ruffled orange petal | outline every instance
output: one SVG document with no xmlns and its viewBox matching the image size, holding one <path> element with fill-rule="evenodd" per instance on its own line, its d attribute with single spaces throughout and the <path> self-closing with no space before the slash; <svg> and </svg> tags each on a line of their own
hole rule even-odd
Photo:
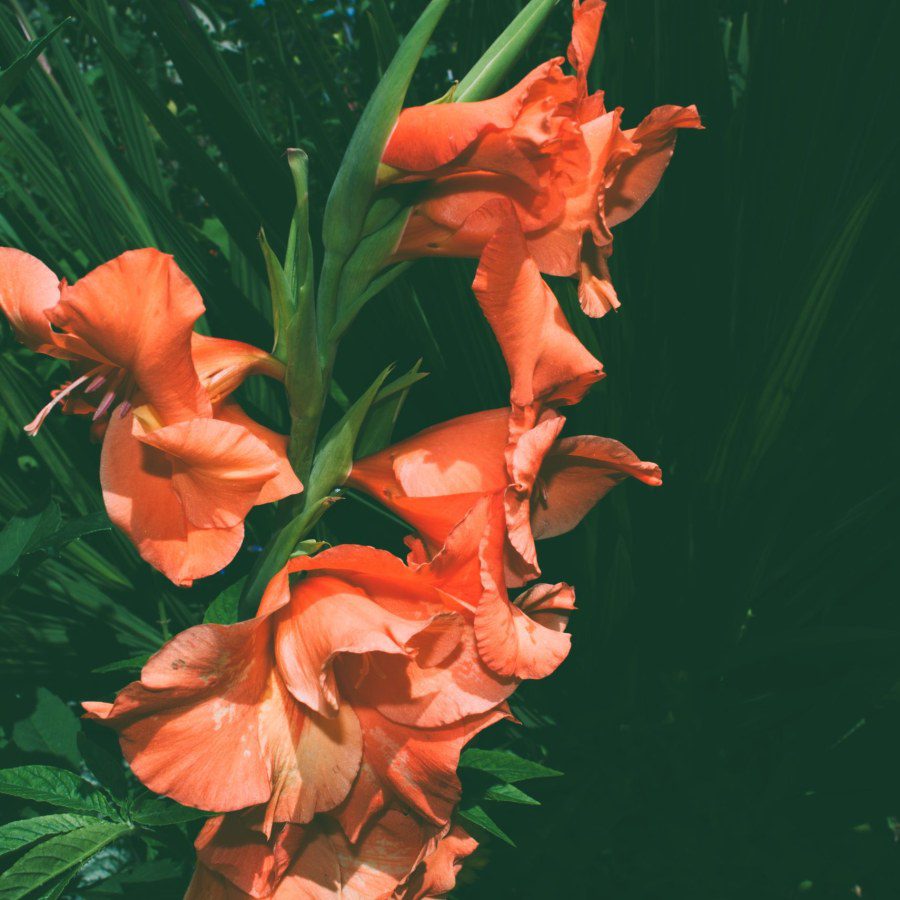
<svg viewBox="0 0 900 900">
<path fill-rule="evenodd" d="M 411 877 L 402 894 L 403 900 L 427 900 L 446 895 L 455 888 L 457 876 L 462 868 L 463 860 L 475 852 L 479 843 L 473 838 L 458 824 L 454 824 L 448 833 L 440 839 L 433 851 L 427 855 Z"/>
<path fill-rule="evenodd" d="M 194 332 L 191 337 L 191 351 L 196 372 L 212 402 L 217 403 L 230 394 L 248 377 L 255 374 L 263 375 L 283 382 L 286 366 L 265 351 L 243 342 L 207 336 Z"/>
<path fill-rule="evenodd" d="M 211 413 L 210 402 L 199 381 L 191 358 L 191 336 L 194 323 L 205 312 L 202 300 L 195 287 L 169 256 L 152 249 L 129 251 L 90 272 L 74 285 L 64 287 L 60 302 L 47 313 L 50 323 L 67 333 L 55 337 L 64 348 L 73 339 L 89 346 L 95 359 L 111 364 L 130 373 L 146 399 L 167 423 Z"/>
<path fill-rule="evenodd" d="M 0 308 L 9 321 L 17 339 L 32 350 L 56 356 L 61 355 L 45 313 L 58 303 L 60 295 L 60 280 L 51 270 L 35 257 L 13 248 L 0 247 Z"/>
<path fill-rule="evenodd" d="M 668 105 L 655 108 L 635 129 L 625 131 L 623 135 L 639 147 L 636 154 L 623 162 L 606 192 L 605 203 L 605 218 L 610 228 L 629 218 L 640 209 L 657 187 L 673 154 L 678 128 L 703 128 L 696 106 L 683 107 Z"/>
<path fill-rule="evenodd" d="M 244 535 L 243 522 L 224 528 L 195 528 L 187 521 L 180 496 L 173 485 L 173 465 L 165 454 L 133 437 L 132 413 L 124 416 L 116 409 L 110 418 L 101 453 L 100 477 L 105 505 L 111 521 L 127 535 L 144 559 L 177 585 L 190 586 L 195 579 L 214 574 L 230 562 L 240 548 Z"/>
<path fill-rule="evenodd" d="M 120 692 L 113 703 L 84 703 L 89 718 L 99 719 L 119 731 L 122 750 L 136 776 L 150 789 L 191 807 L 217 811 L 237 810 L 267 801 L 271 792 L 270 779 L 259 736 L 257 705 L 270 678 L 267 648 L 270 632 L 264 620 L 253 620 L 232 626 L 200 625 L 179 634 L 146 663 L 140 678 Z"/>
<path fill-rule="evenodd" d="M 133 435 L 141 443 L 164 454 L 170 463 L 172 488 L 178 496 L 187 522 L 198 529 L 229 528 L 241 524 L 252 507 L 258 502 L 262 488 L 279 474 L 277 459 L 271 449 L 242 426 L 210 418 L 198 418 L 154 429 L 145 428 L 138 409 L 134 417 Z M 152 503 L 153 497 L 143 497 L 143 502 Z"/>
<path fill-rule="evenodd" d="M 606 5 L 602 0 L 573 0 L 573 23 L 571 39 L 567 52 L 567 60 L 576 69 L 581 95 L 587 94 L 587 74 L 593 58 Z"/>
<path fill-rule="evenodd" d="M 466 103 L 440 103 L 403 109 L 382 156 L 383 163 L 406 174 L 416 173 L 426 177 L 450 163 L 466 151 L 482 134 L 511 127 L 520 111 L 532 85 L 544 78 L 558 62 L 554 60 L 541 65 L 505 94 L 488 100 Z"/>
<path fill-rule="evenodd" d="M 215 412 L 216 419 L 241 427 L 265 445 L 272 453 L 277 470 L 275 476 L 263 484 L 256 501 L 257 505 L 275 502 L 303 491 L 303 487 L 292 467 L 287 455 L 288 437 L 265 427 L 249 417 L 237 403 L 229 401 L 218 406 Z"/>
<path fill-rule="evenodd" d="M 630 476 L 650 485 L 657 486 L 662 483 L 660 467 L 653 463 L 642 461 L 630 450 L 619 442 L 612 439 L 593 436 L 580 436 L 562 439 L 551 450 L 544 461 L 540 473 L 540 497 L 532 507 L 532 528 L 535 538 L 548 538 L 571 531 L 604 495 L 621 481 Z"/>
<path fill-rule="evenodd" d="M 340 703 L 332 662 L 340 654 L 382 653 L 411 655 L 415 653 L 413 639 L 434 623 L 434 617 L 422 620 L 405 618 L 389 612 L 368 597 L 364 590 L 334 576 L 313 574 L 296 585 L 292 590 L 290 604 L 276 616 L 276 658 L 284 682 L 295 698 L 322 715 L 332 715 L 338 710 Z M 444 614 L 442 620 L 458 618 L 450 614 Z M 448 639 L 455 644 L 452 633 Z"/>
<path fill-rule="evenodd" d="M 518 223 L 511 210 L 505 222 L 485 247 L 473 285 L 473 290 L 498 340 L 509 370 L 512 384 L 511 401 L 516 406 L 527 407 L 539 401 L 543 403 L 574 403 L 579 401 L 591 384 L 602 377 L 602 366 L 586 349 L 573 333 L 555 297 L 546 284 L 529 252 Z"/>
<path fill-rule="evenodd" d="M 499 708 L 446 727 L 425 729 L 400 725 L 386 718 L 375 709 L 355 707 L 364 733 L 364 753 L 367 763 L 377 775 L 378 783 L 388 789 L 393 796 L 436 825 L 446 825 L 461 795 L 461 785 L 456 773 L 460 755 L 466 744 L 482 730 L 508 716 L 506 708 Z"/>
</svg>

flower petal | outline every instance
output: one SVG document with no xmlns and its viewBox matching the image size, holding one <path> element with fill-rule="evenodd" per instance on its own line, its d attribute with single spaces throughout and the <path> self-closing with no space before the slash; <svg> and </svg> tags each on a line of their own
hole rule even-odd
<svg viewBox="0 0 900 900">
<path fill-rule="evenodd" d="M 334 716 L 340 705 L 332 662 L 340 654 L 360 654 L 372 652 L 410 655 L 415 651 L 411 640 L 430 625 L 433 619 L 411 619 L 390 613 L 368 597 L 365 591 L 343 579 L 313 573 L 293 587 L 289 606 L 280 611 L 276 619 L 275 651 L 278 667 L 288 689 L 296 699 L 321 715 Z"/>
<path fill-rule="evenodd" d="M 472 288 L 499 342 L 510 373 L 512 403 L 523 408 L 538 402 L 574 403 L 580 400 L 591 384 L 602 377 L 602 367 L 574 335 L 555 297 L 542 278 L 536 264 L 530 255 L 520 228 L 510 207 L 505 222 L 485 247 Z"/>
<path fill-rule="evenodd" d="M 560 440 L 551 450 L 544 461 L 540 474 L 542 488 L 540 501 L 532 506 L 532 529 L 535 539 L 548 538 L 571 531 L 607 492 L 629 475 L 656 487 L 662 483 L 661 472 L 656 464 L 640 460 L 631 450 L 616 440 L 593 436 L 579 436 Z"/>
<path fill-rule="evenodd" d="M 554 60 L 539 66 L 508 92 L 498 97 L 482 101 L 463 103 L 439 103 L 403 109 L 383 154 L 382 163 L 406 173 L 417 173 L 425 177 L 459 157 L 483 134 L 512 126 L 533 84 L 544 78 L 558 62 Z"/>
<path fill-rule="evenodd" d="M 178 585 L 190 586 L 194 579 L 214 574 L 230 562 L 240 548 L 244 532 L 242 521 L 232 527 L 199 529 L 191 526 L 185 516 L 181 498 L 173 486 L 171 462 L 165 454 L 135 438 L 132 433 L 132 413 L 122 416 L 119 409 L 110 416 L 101 454 L 100 477 L 105 505 L 111 521 L 127 535 L 143 558 Z"/>
<path fill-rule="evenodd" d="M 273 455 L 277 471 L 276 475 L 263 485 L 256 501 L 257 505 L 272 503 L 303 491 L 303 487 L 292 467 L 287 455 L 288 437 L 265 427 L 248 416 L 238 404 L 229 400 L 217 408 L 215 414 L 216 419 L 242 427 L 269 448 Z"/>
<path fill-rule="evenodd" d="M 623 135 L 639 146 L 637 153 L 623 162 L 606 194 L 605 213 L 607 224 L 611 227 L 629 218 L 641 208 L 656 188 L 673 154 L 678 128 L 703 128 L 696 106 L 684 107 L 669 105 L 655 108 L 635 129 L 625 131 Z"/>
<path fill-rule="evenodd" d="M 197 418 L 150 430 L 141 422 L 140 411 L 135 411 L 133 435 L 140 442 L 165 454 L 172 467 L 172 488 L 180 499 L 187 522 L 198 528 L 230 528 L 242 523 L 249 511 L 259 500 L 262 488 L 279 474 L 278 458 L 270 448 L 241 425 L 209 418 Z"/>
<path fill-rule="evenodd" d="M 0 309 L 8 319 L 17 339 L 33 350 L 52 355 L 61 355 L 45 312 L 57 305 L 60 295 L 60 280 L 51 270 L 35 257 L 14 248 L 0 247 Z"/>
<path fill-rule="evenodd" d="M 478 842 L 468 834 L 459 825 L 454 824 L 450 831 L 440 840 L 434 850 L 425 857 L 410 879 L 403 896 L 407 900 L 426 900 L 446 895 L 455 888 L 457 876 L 462 867 L 462 860 L 472 854 L 478 848 Z"/>
<path fill-rule="evenodd" d="M 271 792 L 270 781 L 258 734 L 256 705 L 265 691 L 271 666 L 265 649 L 270 635 L 266 621 L 257 619 L 231 626 L 199 625 L 176 636 L 146 663 L 140 678 L 120 692 L 113 703 L 84 703 L 89 718 L 99 719 L 119 731 L 122 750 L 136 776 L 155 793 L 164 794 L 185 805 L 215 811 L 237 810 L 267 801 Z"/>
<path fill-rule="evenodd" d="M 494 708 L 482 714 L 443 728 L 417 728 L 394 723 L 374 709 L 355 707 L 363 729 L 365 758 L 379 779 L 399 800 L 436 825 L 446 824 L 461 796 L 461 785 L 456 773 L 460 755 L 465 745 L 479 732 L 509 715 L 505 708 Z"/>
<path fill-rule="evenodd" d="M 51 324 L 91 346 L 97 357 L 131 373 L 145 398 L 167 423 L 210 413 L 210 404 L 197 376 L 191 356 L 191 336 L 194 323 L 205 312 L 202 300 L 195 287 L 170 257 L 151 248 L 127 252 L 97 268 L 63 291 L 62 300 L 47 314 Z"/>
<path fill-rule="evenodd" d="M 573 23 L 571 39 L 567 53 L 567 59 L 576 70 L 582 96 L 587 93 L 587 74 L 592 62 L 606 5 L 602 0 L 573 0 Z"/>
</svg>

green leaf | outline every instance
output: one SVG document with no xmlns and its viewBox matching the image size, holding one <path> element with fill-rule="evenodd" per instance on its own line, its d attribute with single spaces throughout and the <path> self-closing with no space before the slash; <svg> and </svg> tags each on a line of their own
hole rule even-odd
<svg viewBox="0 0 900 900">
<path fill-rule="evenodd" d="M 29 717 L 16 723 L 13 728 L 12 738 L 15 745 L 21 750 L 27 753 L 47 754 L 58 757 L 76 767 L 81 760 L 76 741 L 81 728 L 78 717 L 62 700 L 43 687 L 37 687 L 37 707 Z"/>
<path fill-rule="evenodd" d="M 140 671 L 149 659 L 152 654 L 142 654 L 133 657 L 104 665 L 91 670 L 93 674 L 105 674 L 118 671 Z"/>
<path fill-rule="evenodd" d="M 106 846 L 132 831 L 132 827 L 124 823 L 97 822 L 53 837 L 30 850 L 0 877 L 0 896 L 6 900 L 17 900 L 42 887 L 46 886 L 72 869 L 78 867 Z"/>
<path fill-rule="evenodd" d="M 226 588 L 209 604 L 203 618 L 203 624 L 220 624 L 227 625 L 236 623 L 238 619 L 239 601 L 243 590 L 245 579 L 242 578 Z"/>
<path fill-rule="evenodd" d="M 377 170 L 387 141 L 401 110 L 414 70 L 437 24 L 449 4 L 449 0 L 431 0 L 407 34 L 386 72 L 374 91 L 353 134 L 328 199 L 323 224 L 323 237 L 327 253 L 346 258 L 357 246 L 374 191 Z"/>
<path fill-rule="evenodd" d="M 492 786 L 484 793 L 484 799 L 500 802 L 506 802 L 525 805 L 539 806 L 540 802 L 527 794 L 512 784 L 506 783 Z"/>
<path fill-rule="evenodd" d="M 459 808 L 458 815 L 462 818 L 483 829 L 489 833 L 499 838 L 511 846 L 516 847 L 515 843 L 485 811 L 481 806 L 477 805 Z"/>
<path fill-rule="evenodd" d="M 33 552 L 37 550 L 58 550 L 74 541 L 87 535 L 112 530 L 112 525 L 105 511 L 99 511 L 67 521 L 55 531 L 32 543 L 27 552 Z"/>
<path fill-rule="evenodd" d="M 492 44 L 460 82 L 453 94 L 453 100 L 458 102 L 483 100 L 492 95 L 546 20 L 558 0 L 531 0 Z"/>
<path fill-rule="evenodd" d="M 124 798 L 127 793 L 127 784 L 125 774 L 125 765 L 120 755 L 113 756 L 81 732 L 77 736 L 77 745 L 85 764 L 105 789 L 118 798 Z"/>
<path fill-rule="evenodd" d="M 412 385 L 427 375 L 420 371 L 421 360 L 419 360 L 408 373 L 382 389 L 373 404 L 360 434 L 354 454 L 355 458 L 362 458 L 380 450 L 389 444 L 400 412 Z"/>
<path fill-rule="evenodd" d="M 24 53 L 15 60 L 6 68 L 0 71 L 0 106 L 3 106 L 24 78 L 32 64 L 36 61 L 47 45 L 56 35 L 72 19 L 66 18 L 44 36 L 30 43 Z"/>
<path fill-rule="evenodd" d="M 60 519 L 59 507 L 52 500 L 46 507 L 39 511 L 11 517 L 0 533 L 0 574 L 7 572 L 17 564 L 21 557 L 29 552 L 59 527 Z"/>
<path fill-rule="evenodd" d="M 22 849 L 46 837 L 57 834 L 67 832 L 86 825 L 94 824 L 98 821 L 95 817 L 63 813 L 59 813 L 12 822 L 0 827 L 0 856 Z"/>
<path fill-rule="evenodd" d="M 538 763 L 525 759 L 510 751 L 473 748 L 464 751 L 460 759 L 460 766 L 485 772 L 507 783 L 512 783 L 537 778 L 561 776 L 563 773 Z"/>
<path fill-rule="evenodd" d="M 0 793 L 42 803 L 46 803 L 77 812 L 88 812 L 117 818 L 117 812 L 108 799 L 85 780 L 69 771 L 49 766 L 31 765 L 0 770 Z"/>
<path fill-rule="evenodd" d="M 132 820 L 136 823 L 147 826 L 163 826 L 192 821 L 203 818 L 209 817 L 212 813 L 183 806 L 172 801 L 160 798 L 150 798 L 135 805 L 131 813 Z"/>
<path fill-rule="evenodd" d="M 247 579 L 241 599 L 239 613 L 241 618 L 248 618 L 256 615 L 256 608 L 269 582 L 282 568 L 301 541 L 318 521 L 327 509 L 340 498 L 327 496 L 308 506 L 281 530 L 260 557 Z"/>
<path fill-rule="evenodd" d="M 391 369 L 389 367 L 382 371 L 365 393 L 355 402 L 347 412 L 324 437 L 317 451 L 309 481 L 306 487 L 307 495 L 315 500 L 325 496 L 335 488 L 342 485 L 351 471 L 356 442 L 370 409 Z"/>
</svg>

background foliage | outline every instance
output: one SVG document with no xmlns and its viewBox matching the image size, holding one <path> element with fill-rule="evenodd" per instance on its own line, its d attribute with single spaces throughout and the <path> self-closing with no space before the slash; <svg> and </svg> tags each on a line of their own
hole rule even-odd
<svg viewBox="0 0 900 900">
<path fill-rule="evenodd" d="M 630 484 L 613 493 L 577 532 L 544 545 L 545 575 L 577 585 L 573 656 L 554 678 L 521 690 L 520 727 L 502 728 L 481 743 L 514 750 L 566 773 L 529 786 L 541 809 L 485 802 L 491 818 L 518 846 L 488 837 L 458 897 L 773 898 L 896 897 L 900 884 L 900 778 L 896 761 L 900 695 L 895 404 L 888 401 L 897 377 L 898 204 L 895 59 L 900 11 L 894 1 L 866 10 L 810 0 L 611 0 L 592 77 L 632 125 L 657 103 L 698 103 L 708 130 L 683 136 L 662 188 L 639 216 L 618 229 L 612 268 L 624 308 L 594 324 L 579 316 L 570 284 L 554 284 L 579 334 L 604 361 L 609 376 L 572 416 L 572 431 L 612 435 L 663 466 L 667 484 L 657 491 Z M 258 227 L 276 248 L 284 241 L 292 197 L 283 148 L 300 145 L 310 154 L 314 221 L 366 96 L 420 5 L 416 0 L 210 0 L 194 3 L 10 0 L 0 10 L 0 68 L 9 66 L 37 36 L 73 15 L 0 110 L 0 242 L 34 252 L 71 280 L 126 248 L 153 245 L 173 253 L 204 294 L 212 332 L 265 344 L 271 340 Z M 3 684 L 1 764 L 51 763 L 116 781 L 124 804 L 142 803 L 117 767 L 115 742 L 95 728 L 82 738 L 67 702 L 109 697 L 133 672 L 108 665 L 152 652 L 168 634 L 200 621 L 209 602 L 250 568 L 269 525 L 266 509 L 256 510 L 243 551 L 229 570 L 180 592 L 140 562 L 126 542 L 104 527 L 96 476 L 98 452 L 81 421 L 55 416 L 33 442 L 20 431 L 62 376 L 61 366 L 19 348 L 5 329 L 0 357 L 0 512 L 7 523 L 0 548 L 0 674 Z M 399 436 L 458 414 L 505 403 L 503 363 L 469 293 L 471 263 L 422 262 L 365 309 L 341 349 L 336 379 L 353 397 L 390 361 L 408 369 L 420 356 L 430 377 L 414 387 L 396 428 Z M 79 896 L 178 897 L 191 862 L 192 823 L 119 835 L 65 889 Z M 413 103 L 443 95 L 520 8 L 520 0 L 454 0 L 413 83 Z M 318 537 L 401 547 L 402 530 L 352 497 L 330 512 Z M 564 50 L 570 18 L 562 4 L 519 69 Z M 250 384 L 242 397 L 260 419 L 284 427 L 284 411 L 263 385 Z M 4 802 L 5 820 L 48 810 L 33 800 Z M 484 793 L 476 772 L 466 796 Z"/>
</svg>

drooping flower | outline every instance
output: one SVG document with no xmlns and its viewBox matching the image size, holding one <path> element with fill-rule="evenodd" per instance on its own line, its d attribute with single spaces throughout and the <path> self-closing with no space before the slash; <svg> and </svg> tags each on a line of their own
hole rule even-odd
<svg viewBox="0 0 900 900">
<path fill-rule="evenodd" d="M 654 191 L 673 153 L 677 129 L 702 127 L 695 107 L 661 106 L 633 129 L 621 129 L 622 108 L 606 111 L 602 92 L 588 94 L 587 73 L 594 54 L 605 4 L 599 0 L 573 0 L 573 33 L 567 56 L 577 74 L 564 76 L 561 57 L 540 65 L 505 95 L 473 103 L 448 102 L 403 110 L 383 155 L 382 183 L 424 182 L 396 254 L 398 259 L 430 255 L 478 257 L 500 223 L 475 212 L 498 197 L 512 203 L 526 238 L 528 249 L 542 273 L 578 277 L 581 308 L 595 318 L 620 305 L 610 280 L 607 261 L 612 251 L 612 228 L 636 213 Z"/>
<path fill-rule="evenodd" d="M 68 412 L 90 414 L 102 431 L 101 480 L 106 507 L 112 521 L 132 539 L 143 558 L 177 584 L 190 585 L 194 579 L 217 572 L 232 559 L 242 543 L 244 518 L 254 505 L 279 500 L 302 489 L 286 458 L 287 439 L 253 421 L 227 396 L 252 372 L 283 378 L 283 366 L 270 355 L 247 344 L 199 335 L 192 328 L 205 309 L 197 290 L 169 256 L 152 249 L 130 251 L 101 266 L 72 285 L 62 282 L 37 259 L 12 248 L 0 248 L 0 305 L 20 340 L 32 349 L 70 362 L 74 377 L 25 429 L 34 435 L 50 411 L 59 404 Z"/>
<path fill-rule="evenodd" d="M 479 628 L 479 615 L 489 602 L 508 604 L 505 589 L 482 577 L 488 563 L 484 523 L 452 534 L 445 549 L 426 565 L 408 566 L 387 552 L 349 545 L 293 560 L 270 583 L 255 619 L 229 626 L 207 624 L 191 628 L 174 638 L 145 665 L 140 680 L 123 689 L 113 703 L 86 703 L 87 713 L 119 730 L 123 751 L 137 777 L 152 790 L 198 808 L 224 813 L 264 804 L 267 831 L 277 822 L 307 823 L 318 813 L 332 811 L 352 840 L 383 809 L 396 799 L 436 826 L 446 825 L 461 790 L 455 771 L 462 747 L 479 731 L 507 715 L 504 703 L 521 677 L 537 677 L 528 667 L 500 670 Z M 541 610 L 524 608 L 521 614 L 553 644 L 554 668 L 568 650 L 568 636 L 541 624 Z"/>
<path fill-rule="evenodd" d="M 609 490 L 629 475 L 654 486 L 662 482 L 658 465 L 642 461 L 624 445 L 612 439 L 593 436 L 559 437 L 565 418 L 550 410 L 544 412 L 535 425 L 509 444 L 509 410 L 504 408 L 466 415 L 435 426 L 354 464 L 348 483 L 372 495 L 414 528 L 425 545 L 416 559 L 426 558 L 442 547 L 448 535 L 483 496 L 500 497 L 505 515 L 505 562 L 507 583 L 517 586 L 539 575 L 534 540 L 563 534 L 575 527 Z"/>
</svg>

